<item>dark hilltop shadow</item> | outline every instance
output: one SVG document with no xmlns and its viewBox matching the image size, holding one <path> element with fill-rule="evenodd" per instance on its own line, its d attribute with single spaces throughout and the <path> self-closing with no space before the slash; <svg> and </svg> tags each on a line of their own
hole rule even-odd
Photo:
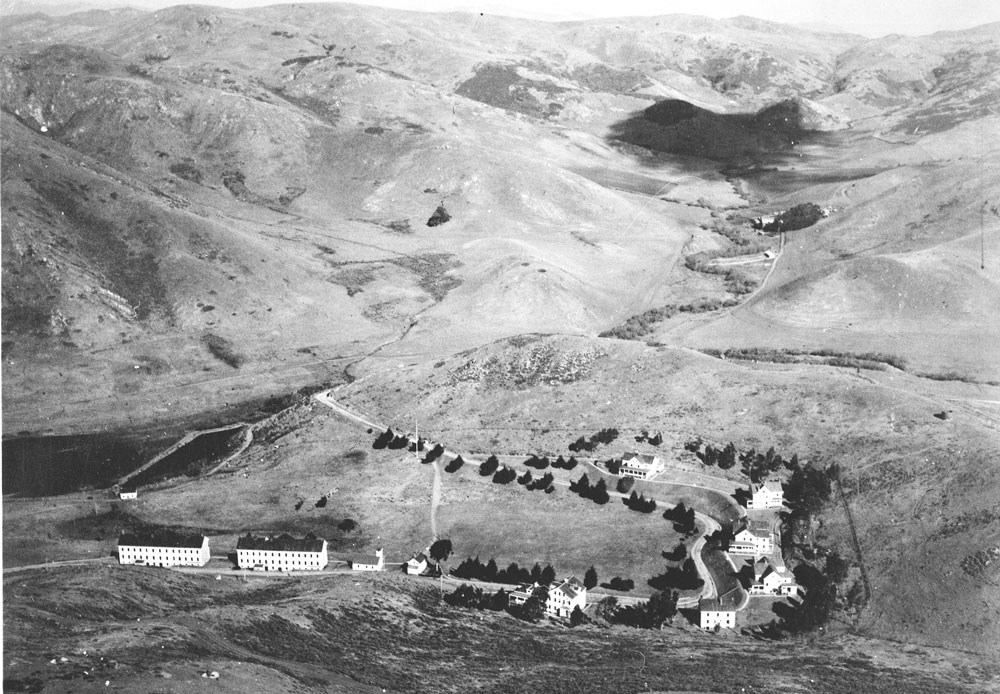
<svg viewBox="0 0 1000 694">
<path fill-rule="evenodd" d="M 711 160 L 725 167 L 749 167 L 778 166 L 790 160 L 797 145 L 818 140 L 824 133 L 805 129 L 799 104 L 794 101 L 784 101 L 753 113 L 719 114 L 678 99 L 666 99 L 635 113 L 628 118 L 612 125 L 607 140 L 623 142 L 657 152 L 698 157 Z"/>
</svg>

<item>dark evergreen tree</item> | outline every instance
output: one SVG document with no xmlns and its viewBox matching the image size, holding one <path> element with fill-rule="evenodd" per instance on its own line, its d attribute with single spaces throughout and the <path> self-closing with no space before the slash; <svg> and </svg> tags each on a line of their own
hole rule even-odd
<svg viewBox="0 0 1000 694">
<path fill-rule="evenodd" d="M 585 588 L 589 590 L 597 586 L 598 582 L 598 576 L 595 567 L 591 566 L 585 574 L 583 583 Z"/>
</svg>

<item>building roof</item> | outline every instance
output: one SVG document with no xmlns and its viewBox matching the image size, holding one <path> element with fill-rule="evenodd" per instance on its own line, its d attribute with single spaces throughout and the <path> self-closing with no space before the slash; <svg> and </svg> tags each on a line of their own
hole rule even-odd
<svg viewBox="0 0 1000 694">
<path fill-rule="evenodd" d="M 383 559 L 384 555 L 378 554 L 372 554 L 370 555 L 356 555 L 350 558 L 351 565 L 355 564 L 378 565 Z"/>
<path fill-rule="evenodd" d="M 187 533 L 165 529 L 156 529 L 151 531 L 141 532 L 126 532 L 119 537 L 118 546 L 168 547 L 177 548 L 198 548 L 202 547 L 206 539 L 204 535 L 195 533 Z"/>
<path fill-rule="evenodd" d="M 425 563 L 428 561 L 427 556 L 422 552 L 416 554 L 408 560 L 408 563 L 415 563 L 413 564 Z"/>
<path fill-rule="evenodd" d="M 742 598 L 739 588 L 735 587 L 734 588 L 716 598 L 699 600 L 699 610 L 704 611 L 736 611 L 740 604 Z"/>
<path fill-rule="evenodd" d="M 635 462 L 647 465 L 653 465 L 658 459 L 658 457 L 654 455 L 642 454 L 635 452 L 627 452 L 622 457 L 622 463 L 629 462 Z"/>
<path fill-rule="evenodd" d="M 754 494 L 763 489 L 772 492 L 783 492 L 783 484 L 778 478 L 770 478 L 761 483 L 753 483 L 751 486 L 751 490 Z"/>
<path fill-rule="evenodd" d="M 245 536 L 240 537 L 237 543 L 237 550 L 291 551 L 300 552 L 322 552 L 325 540 L 310 534 L 301 539 L 293 537 L 286 533 L 275 537 L 267 536 L 256 536 L 249 533 Z"/>
<path fill-rule="evenodd" d="M 559 591 L 563 593 L 572 600 L 582 593 L 586 591 L 585 587 L 580 583 L 576 577 L 569 577 L 561 583 L 553 588 L 553 591 Z"/>
</svg>

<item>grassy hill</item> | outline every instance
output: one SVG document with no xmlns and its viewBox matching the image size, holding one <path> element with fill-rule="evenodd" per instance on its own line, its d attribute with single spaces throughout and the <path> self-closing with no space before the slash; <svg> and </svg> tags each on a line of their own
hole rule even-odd
<svg viewBox="0 0 1000 694">
<path fill-rule="evenodd" d="M 682 625 L 661 634 L 526 627 L 503 616 L 454 613 L 437 603 L 432 588 L 387 577 L 259 584 L 106 569 L 54 570 L 33 582 L 5 575 L 5 646 L 12 669 L 4 688 L 97 689 L 118 676 L 122 688 L 184 690 L 204 670 L 219 669 L 229 689 L 368 691 L 371 687 L 419 690 L 574 690 L 832 691 L 979 691 L 996 686 L 997 602 L 995 564 L 1000 303 L 997 25 L 925 37 L 876 39 L 810 32 L 756 20 L 672 16 L 552 24 L 470 14 L 428 15 L 354 6 L 307 4 L 236 10 L 200 6 L 6 18 L 0 45 L 4 434 L 129 434 L 135 451 L 199 423 L 261 418 L 302 387 L 341 386 L 336 396 L 377 420 L 422 431 L 471 454 L 567 453 L 568 442 L 611 425 L 622 430 L 618 455 L 644 430 L 663 432 L 662 453 L 685 475 L 705 471 L 683 444 L 696 438 L 837 464 L 859 535 L 860 559 L 837 498 L 806 529 L 814 540 L 866 566 L 874 591 L 863 612 L 840 609 L 825 633 L 787 645 L 702 635 Z M 147 488 L 127 513 L 110 507 L 102 491 L 4 503 L 4 553 L 9 565 L 106 554 L 111 537 L 128 522 L 197 527 L 231 538 L 248 530 L 318 531 L 342 554 L 381 546 L 403 558 L 430 539 L 431 467 L 372 449 L 367 434 L 302 401 L 262 427 L 232 473 Z M 494 485 L 469 470 L 446 477 L 438 521 L 462 551 L 581 573 L 591 565 L 643 582 L 677 538 L 622 506 L 600 508 L 559 488 L 552 496 Z M 810 201 L 831 211 L 815 226 L 788 233 L 778 260 L 763 257 L 780 243 L 755 236 L 747 220 Z M 695 252 L 758 258 L 734 280 L 684 261 Z M 640 342 L 596 337 L 632 317 L 664 306 L 702 308 L 653 312 Z M 376 663 L 356 654 L 359 642 L 401 654 Z M 74 609 L 59 613 L 48 601 L 60 590 Z M 449 221 L 428 225 L 442 207 Z"/>
</svg>

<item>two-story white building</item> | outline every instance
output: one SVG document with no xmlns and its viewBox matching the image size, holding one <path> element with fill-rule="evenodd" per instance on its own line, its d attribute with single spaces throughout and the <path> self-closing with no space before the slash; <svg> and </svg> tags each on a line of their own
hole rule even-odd
<svg viewBox="0 0 1000 694">
<path fill-rule="evenodd" d="M 710 599 L 700 599 L 698 604 L 699 614 L 699 626 L 704 630 L 713 630 L 717 628 L 735 628 L 736 620 L 736 611 L 731 605 L 725 604 L 717 598 Z"/>
<path fill-rule="evenodd" d="M 522 605 L 533 596 L 546 595 L 545 606 L 545 612 L 551 616 L 560 617 L 569 617 L 577 606 L 582 610 L 586 608 L 586 589 L 574 576 L 559 582 L 553 582 L 546 591 L 545 587 L 537 583 L 527 584 L 522 584 L 508 595 L 508 605 Z"/>
<path fill-rule="evenodd" d="M 769 525 L 765 522 L 761 523 L 751 522 L 750 526 L 744 528 L 737 532 L 734 539 L 730 544 L 729 553 L 740 555 L 761 555 L 771 553 L 774 549 L 773 535 Z"/>
<path fill-rule="evenodd" d="M 275 537 L 265 536 L 256 536 L 248 533 L 237 541 L 237 563 L 240 568 L 261 571 L 321 570 L 328 565 L 328 541 L 310 534 L 300 539 L 284 534 Z"/>
<path fill-rule="evenodd" d="M 762 558 L 753 564 L 754 574 L 754 580 L 751 584 L 748 591 L 750 595 L 773 595 L 794 596 L 799 594 L 799 587 L 795 581 L 794 575 L 784 566 L 777 566 L 768 558 Z"/>
<path fill-rule="evenodd" d="M 574 577 L 570 577 L 550 587 L 546 604 L 546 612 L 558 617 L 569 617 L 575 608 L 579 607 L 583 611 L 586 607 L 587 601 L 586 597 L 587 589 Z"/>
<path fill-rule="evenodd" d="M 119 538 L 117 547 L 119 563 L 162 567 L 179 566 L 203 566 L 210 560 L 209 537 L 198 534 L 189 534 L 164 530 L 145 533 L 123 533 Z"/>
<path fill-rule="evenodd" d="M 760 483 L 753 483 L 750 487 L 750 496 L 747 501 L 747 509 L 768 509 L 781 508 L 784 502 L 783 495 L 783 486 L 780 480 L 772 478 Z"/>
<path fill-rule="evenodd" d="M 384 549 L 379 547 L 373 555 L 366 555 L 356 556 L 350 559 L 349 562 L 352 570 L 357 571 L 382 571 L 384 568 Z"/>
<path fill-rule="evenodd" d="M 630 452 L 623 455 L 619 472 L 619 476 L 629 476 L 640 479 L 649 479 L 664 471 L 665 463 L 657 456 Z"/>
</svg>

